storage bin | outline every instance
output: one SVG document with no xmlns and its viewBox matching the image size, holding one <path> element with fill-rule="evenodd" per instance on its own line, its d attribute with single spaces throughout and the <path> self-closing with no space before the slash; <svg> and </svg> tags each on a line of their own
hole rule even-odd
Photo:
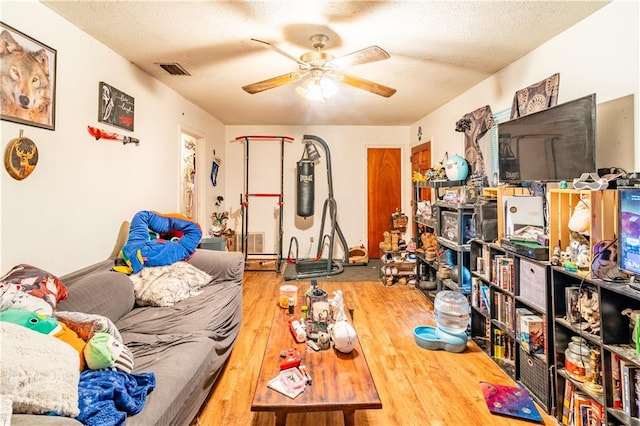
<svg viewBox="0 0 640 426">
<path fill-rule="evenodd" d="M 529 354 L 520 347 L 519 350 L 519 362 L 520 380 L 535 397 L 546 411 L 548 408 L 545 403 L 548 399 L 549 391 L 549 374 L 547 370 L 545 362 L 537 355 Z"/>
<path fill-rule="evenodd" d="M 528 303 L 540 309 L 541 311 L 546 312 L 546 297 L 547 291 L 546 286 L 547 282 L 546 269 L 544 265 L 520 258 L 519 271 L 519 296 Z"/>
<path fill-rule="evenodd" d="M 456 244 L 461 245 L 467 244 L 473 236 L 472 233 L 475 228 L 473 225 L 473 213 L 471 212 L 445 211 L 441 208 L 440 217 L 440 236 Z"/>
</svg>

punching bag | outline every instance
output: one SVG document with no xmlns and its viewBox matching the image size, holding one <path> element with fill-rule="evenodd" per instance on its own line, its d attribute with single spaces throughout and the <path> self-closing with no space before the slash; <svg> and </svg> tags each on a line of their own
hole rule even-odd
<svg viewBox="0 0 640 426">
<path fill-rule="evenodd" d="M 297 162 L 297 215 L 303 217 L 308 217 L 313 216 L 314 212 L 314 165 L 313 161 L 306 159 L 302 159 Z"/>
</svg>

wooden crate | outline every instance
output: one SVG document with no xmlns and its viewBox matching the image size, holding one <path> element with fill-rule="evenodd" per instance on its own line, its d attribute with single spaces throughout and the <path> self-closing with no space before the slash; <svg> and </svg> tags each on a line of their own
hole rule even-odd
<svg viewBox="0 0 640 426">
<path fill-rule="evenodd" d="M 549 255 L 552 256 L 554 247 L 558 246 L 563 250 L 570 244 L 570 231 L 568 227 L 569 220 L 580 200 L 589 200 L 590 208 L 589 238 L 590 242 L 590 262 L 593 262 L 594 246 L 602 240 L 612 240 L 618 235 L 617 228 L 617 191 L 612 189 L 602 190 L 593 190 L 549 189 Z"/>
<path fill-rule="evenodd" d="M 507 186 L 503 187 L 497 187 L 497 210 L 498 208 L 497 216 L 498 224 L 497 222 L 498 240 L 504 239 L 505 235 L 505 224 L 504 197 L 508 196 L 519 195 L 531 195 L 529 188 L 517 187 L 512 187 Z"/>
</svg>

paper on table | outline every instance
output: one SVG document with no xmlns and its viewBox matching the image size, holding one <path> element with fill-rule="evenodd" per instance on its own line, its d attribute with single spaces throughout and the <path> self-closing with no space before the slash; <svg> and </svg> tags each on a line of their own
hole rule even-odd
<svg viewBox="0 0 640 426">
<path fill-rule="evenodd" d="M 285 395 L 293 399 L 305 390 L 305 385 L 289 393 L 280 379 L 280 375 L 279 375 L 269 381 L 267 386 L 272 389 Z"/>
</svg>

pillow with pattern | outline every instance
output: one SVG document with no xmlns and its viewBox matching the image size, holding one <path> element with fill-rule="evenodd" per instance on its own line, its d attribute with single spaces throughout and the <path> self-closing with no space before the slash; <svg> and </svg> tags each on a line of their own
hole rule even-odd
<svg viewBox="0 0 640 426">
<path fill-rule="evenodd" d="M 31 295 L 42 299 L 48 303 L 54 310 L 58 302 L 67 298 L 68 294 L 67 288 L 58 277 L 46 271 L 28 264 L 20 264 L 15 266 L 5 275 L 0 278 L 0 285 L 13 284 L 21 290 Z"/>
</svg>

